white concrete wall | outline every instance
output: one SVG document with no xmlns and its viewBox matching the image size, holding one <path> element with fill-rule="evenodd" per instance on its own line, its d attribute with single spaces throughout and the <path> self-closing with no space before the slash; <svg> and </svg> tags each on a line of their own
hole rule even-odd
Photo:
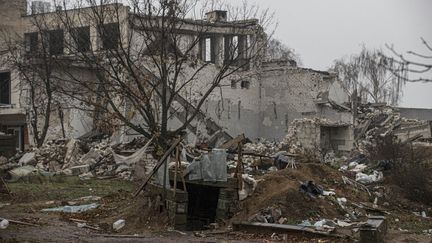
<svg viewBox="0 0 432 243">
<path fill-rule="evenodd" d="M 299 118 L 321 118 L 336 122 L 352 123 L 352 115 L 348 112 L 341 112 L 329 107 L 316 104 L 319 95 L 328 96 L 331 100 L 339 102 L 347 101 L 348 97 L 333 76 L 326 73 L 312 70 L 287 66 L 273 65 L 259 71 L 259 75 L 253 75 L 248 78 L 248 73 L 239 73 L 240 80 L 250 80 L 250 89 L 240 89 L 240 82 L 235 89 L 228 84 L 222 88 L 223 108 L 221 104 L 222 99 L 219 90 L 211 97 L 204 111 L 222 126 L 227 127 L 233 137 L 244 132 L 247 137 L 254 139 L 261 137 L 278 141 L 284 138 L 292 121 Z M 237 117 L 240 112 L 240 118 Z"/>
</svg>

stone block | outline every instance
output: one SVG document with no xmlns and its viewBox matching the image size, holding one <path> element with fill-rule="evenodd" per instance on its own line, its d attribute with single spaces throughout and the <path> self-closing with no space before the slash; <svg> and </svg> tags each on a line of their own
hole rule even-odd
<svg viewBox="0 0 432 243">
<path fill-rule="evenodd" d="M 80 166 L 75 166 L 70 168 L 71 172 L 72 170 L 72 175 L 78 175 L 89 172 L 90 170 L 90 165 L 78 165 Z"/>
</svg>

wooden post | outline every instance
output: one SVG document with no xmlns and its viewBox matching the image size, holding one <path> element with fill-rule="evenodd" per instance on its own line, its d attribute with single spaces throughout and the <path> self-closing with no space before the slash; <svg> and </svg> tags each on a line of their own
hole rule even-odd
<svg viewBox="0 0 432 243">
<path fill-rule="evenodd" d="M 188 192 L 187 191 L 186 185 L 184 177 L 184 172 L 182 168 L 181 169 L 181 164 L 180 155 L 181 153 L 179 149 L 178 163 L 179 169 L 179 171 L 181 176 L 183 187 L 184 192 Z"/>
<path fill-rule="evenodd" d="M 174 193 L 173 191 L 174 201 L 176 196 L 177 182 L 177 175 L 178 171 L 180 164 L 179 166 L 180 161 L 179 156 L 179 148 L 177 145 L 176 149 L 176 153 L 175 158 L 176 159 L 175 164 L 174 182 Z"/>
<path fill-rule="evenodd" d="M 167 187 L 166 189 L 167 185 L 166 183 L 167 179 L 168 179 L 169 182 L 169 178 L 166 177 L 168 176 L 169 177 L 168 171 L 167 164 L 169 156 L 168 156 L 166 160 L 164 162 L 164 170 L 163 174 L 164 172 L 163 179 L 163 202 L 164 206 L 166 206 L 165 203 L 166 205 L 167 191 Z"/>
<path fill-rule="evenodd" d="M 0 193 L 4 193 L 10 195 L 11 195 L 10 191 L 8 187 L 8 186 L 4 180 L 0 177 Z"/>
<path fill-rule="evenodd" d="M 243 154 L 242 147 L 242 142 L 241 140 L 238 144 L 238 161 L 236 169 L 236 176 L 238 180 L 238 183 L 239 189 L 242 189 L 243 183 L 242 175 L 243 173 L 243 167 L 242 158 Z"/>
<path fill-rule="evenodd" d="M 152 170 L 147 177 L 143 183 L 139 188 L 134 194 L 133 196 L 136 197 L 144 188 L 150 180 L 152 177 L 162 165 L 166 160 L 171 153 L 177 146 L 181 141 L 181 138 L 179 138 L 175 140 L 171 146 L 165 153 Z"/>
</svg>

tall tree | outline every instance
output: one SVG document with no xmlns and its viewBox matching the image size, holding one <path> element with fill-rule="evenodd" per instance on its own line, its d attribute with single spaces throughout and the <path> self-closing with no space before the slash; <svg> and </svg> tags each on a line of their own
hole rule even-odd
<svg viewBox="0 0 432 243">
<path fill-rule="evenodd" d="M 295 52 L 295 50 L 289 47 L 277 39 L 273 38 L 268 41 L 268 44 L 266 50 L 266 59 L 270 60 L 279 59 L 285 59 L 295 61 L 297 65 L 302 65 L 302 61 L 299 54 Z"/>
<path fill-rule="evenodd" d="M 377 103 L 382 102 L 388 103 L 392 105 L 397 105 L 401 98 L 402 88 L 404 84 L 404 80 L 389 70 L 389 66 L 394 67 L 394 63 L 384 56 L 382 55 L 382 51 L 377 49 L 373 50 L 363 47 L 362 51 L 358 55 L 353 55 L 347 59 L 342 58 L 335 61 L 331 70 L 337 72 L 343 84 L 343 86 L 350 95 L 357 93 L 356 97 L 360 97 L 364 99 L 369 99 L 373 102 Z"/>
</svg>

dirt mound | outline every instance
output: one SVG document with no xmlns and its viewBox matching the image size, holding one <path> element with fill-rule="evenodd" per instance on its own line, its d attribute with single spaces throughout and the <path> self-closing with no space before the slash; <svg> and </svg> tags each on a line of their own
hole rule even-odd
<svg viewBox="0 0 432 243">
<path fill-rule="evenodd" d="M 349 201 L 363 201 L 365 202 L 370 200 L 366 192 L 360 191 L 349 185 L 345 185 L 342 180 L 342 175 L 339 171 L 322 164 L 301 164 L 298 169 L 286 169 L 269 173 L 257 179 L 259 182 L 254 194 L 241 203 L 241 210 L 231 221 L 249 221 L 257 213 L 261 210 L 270 207 L 276 207 L 281 209 L 283 217 L 287 218 L 289 223 L 296 223 L 306 219 L 320 219 L 325 218 L 329 219 L 338 218 L 343 218 L 345 213 L 339 206 L 336 201 L 336 197 L 345 197 Z M 333 189 L 336 194 L 335 198 L 331 196 L 312 198 L 299 191 L 300 184 L 306 181 L 311 181 L 327 190 Z"/>
</svg>

